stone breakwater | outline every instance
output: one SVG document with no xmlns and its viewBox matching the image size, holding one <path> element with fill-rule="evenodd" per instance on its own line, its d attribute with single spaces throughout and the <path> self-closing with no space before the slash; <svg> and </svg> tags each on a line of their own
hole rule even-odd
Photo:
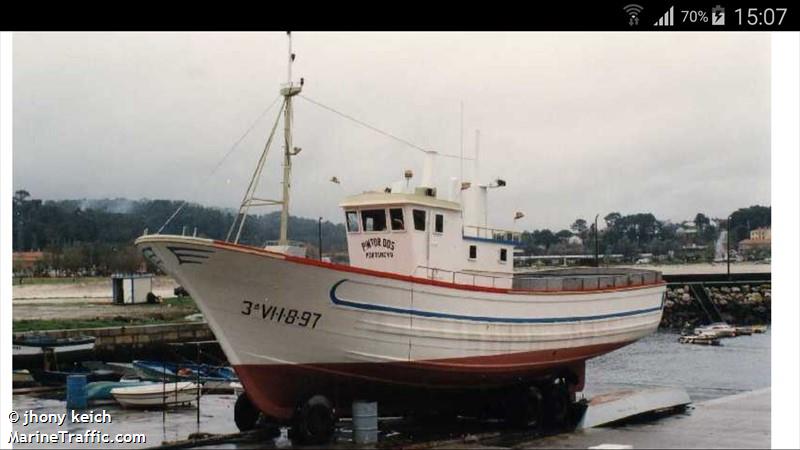
<svg viewBox="0 0 800 450">
<path fill-rule="evenodd" d="M 705 286 L 706 295 L 719 312 L 723 321 L 733 325 L 769 324 L 771 320 L 771 283 L 762 284 L 722 285 Z M 693 291 L 688 284 L 668 287 L 660 329 L 678 330 L 708 324 L 710 320 Z"/>
</svg>

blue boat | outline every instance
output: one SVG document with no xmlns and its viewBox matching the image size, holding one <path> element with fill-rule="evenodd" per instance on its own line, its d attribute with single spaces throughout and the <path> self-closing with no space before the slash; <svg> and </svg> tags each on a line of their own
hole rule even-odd
<svg viewBox="0 0 800 450">
<path fill-rule="evenodd" d="M 230 389 L 230 383 L 239 381 L 235 372 L 231 367 L 221 366 L 214 366 L 206 364 L 186 363 L 180 364 L 168 362 L 145 360 L 134 360 L 133 367 L 143 380 L 165 381 L 169 382 L 188 381 L 198 381 L 203 384 L 205 389 L 215 389 L 219 388 L 226 389 Z"/>
</svg>

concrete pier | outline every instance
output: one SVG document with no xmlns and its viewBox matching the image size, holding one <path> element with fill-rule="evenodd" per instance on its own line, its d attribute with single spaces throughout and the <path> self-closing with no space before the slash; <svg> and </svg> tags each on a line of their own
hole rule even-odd
<svg viewBox="0 0 800 450">
<path fill-rule="evenodd" d="M 597 428 L 574 432 L 516 444 L 514 448 L 588 448 L 603 444 L 630 445 L 637 449 L 648 448 L 769 448 L 771 435 L 771 387 L 697 403 L 685 413 L 647 423 L 629 425 L 612 428 Z"/>
</svg>

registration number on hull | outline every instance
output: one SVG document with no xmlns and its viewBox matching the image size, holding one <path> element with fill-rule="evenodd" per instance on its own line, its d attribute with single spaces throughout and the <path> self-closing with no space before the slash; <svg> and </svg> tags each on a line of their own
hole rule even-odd
<svg viewBox="0 0 800 450">
<path fill-rule="evenodd" d="M 293 309 L 274 305 L 268 305 L 264 303 L 254 302 L 245 300 L 243 302 L 243 308 L 240 313 L 246 316 L 255 317 L 274 322 L 303 327 L 315 328 L 322 314 L 316 312 Z"/>
</svg>

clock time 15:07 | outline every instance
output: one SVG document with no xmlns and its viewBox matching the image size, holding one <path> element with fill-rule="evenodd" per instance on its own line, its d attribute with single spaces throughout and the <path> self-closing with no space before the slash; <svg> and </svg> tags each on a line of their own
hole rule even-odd
<svg viewBox="0 0 800 450">
<path fill-rule="evenodd" d="M 740 8 L 735 10 L 738 18 L 738 24 L 741 25 L 745 24 L 753 26 L 760 25 L 764 25 L 769 26 L 776 25 L 780 26 L 786 14 L 788 8 L 750 8 L 744 9 Z"/>
</svg>

